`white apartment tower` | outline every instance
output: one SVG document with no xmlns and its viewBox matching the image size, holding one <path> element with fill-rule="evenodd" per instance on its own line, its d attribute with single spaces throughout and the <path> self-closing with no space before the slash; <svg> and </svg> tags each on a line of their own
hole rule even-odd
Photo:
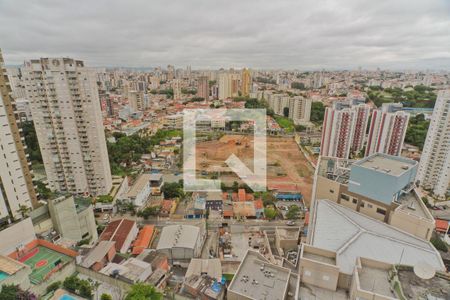
<svg viewBox="0 0 450 300">
<path fill-rule="evenodd" d="M 311 107 L 311 103 L 312 103 L 311 99 L 305 98 L 300 96 L 296 96 L 289 99 L 289 118 L 293 120 L 295 125 L 304 124 L 308 123 L 310 121 Z"/>
<path fill-rule="evenodd" d="M 2 56 L 0 51 L 0 149 L 0 220 L 20 219 L 22 216 L 20 209 L 23 207 L 29 209 L 36 208 L 38 204 L 36 195 L 32 181 L 32 177 L 27 159 L 28 155 L 25 152 L 25 150 L 17 123 L 17 116 L 15 112 L 14 102 L 11 96 L 11 89 L 4 65 Z"/>
<path fill-rule="evenodd" d="M 352 138 L 355 126 L 356 115 L 356 111 L 347 105 L 342 105 L 342 103 L 335 103 L 332 108 L 328 107 L 326 108 L 323 122 L 320 155 L 325 156 L 341 158 L 348 158 L 351 152 Z"/>
<path fill-rule="evenodd" d="M 142 111 L 146 109 L 145 96 L 144 92 L 143 91 L 139 91 L 133 90 L 135 91 L 128 91 L 128 101 L 130 108 L 134 111 L 132 112 Z"/>
<path fill-rule="evenodd" d="M 232 82 L 230 74 L 229 75 L 227 72 L 223 72 L 219 74 L 218 81 L 218 88 L 219 86 L 218 96 L 219 100 L 223 100 L 232 97 Z"/>
<path fill-rule="evenodd" d="M 173 95 L 173 99 L 175 100 L 179 100 L 182 99 L 181 86 L 180 79 L 174 79 L 172 82 Z"/>
<path fill-rule="evenodd" d="M 373 111 L 365 154 L 367 156 L 379 152 L 391 155 L 399 156 L 401 153 L 405 137 L 409 119 L 409 114 L 401 110 L 402 104 L 388 103 L 383 104 L 381 109 L 375 110 Z"/>
<path fill-rule="evenodd" d="M 440 197 L 444 197 L 449 187 L 450 173 L 450 90 L 439 92 L 432 116 L 426 139 L 420 161 L 417 177 L 420 185 L 424 188 L 433 190 L 434 194 Z"/>
<path fill-rule="evenodd" d="M 112 186 L 112 182 L 98 93 L 95 72 L 85 67 L 83 61 L 76 60 L 69 58 L 43 58 L 25 62 L 22 71 L 25 86 L 30 105 L 47 176 L 51 188 L 63 192 L 67 192 L 75 194 L 89 194 L 94 195 L 107 194 Z"/>
</svg>

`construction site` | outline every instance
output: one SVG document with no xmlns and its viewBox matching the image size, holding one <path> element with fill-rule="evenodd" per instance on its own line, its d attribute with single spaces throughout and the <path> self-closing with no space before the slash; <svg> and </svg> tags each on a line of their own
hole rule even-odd
<svg viewBox="0 0 450 300">
<path fill-rule="evenodd" d="M 309 164 L 293 138 L 279 137 L 267 137 L 267 185 L 269 190 L 297 191 L 303 195 L 305 203 L 309 204 L 311 197 L 314 170 Z M 210 178 L 216 176 L 228 185 L 235 181 L 242 183 L 240 179 L 228 166 L 225 162 L 231 154 L 235 154 L 250 170 L 253 170 L 253 157 L 254 149 L 253 136 L 241 135 L 224 135 L 220 139 L 196 143 L 196 159 L 197 169 L 201 176 Z"/>
</svg>

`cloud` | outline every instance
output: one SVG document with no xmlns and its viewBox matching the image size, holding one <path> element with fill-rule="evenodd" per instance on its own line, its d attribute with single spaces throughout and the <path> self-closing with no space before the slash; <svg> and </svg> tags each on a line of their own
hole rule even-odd
<svg viewBox="0 0 450 300">
<path fill-rule="evenodd" d="M 196 68 L 240 67 L 298 69 L 377 67 L 398 69 L 421 68 L 427 69 L 450 68 L 450 3 L 445 0 L 348 0 L 334 1 L 292 0 L 164 0 L 98 1 L 38 0 L 34 1 L 14 0 L 0 0 L 0 43 L 7 64 L 21 64 L 23 60 L 40 57 L 69 56 L 85 60 L 89 66 L 124 66 L 147 67 L 171 64 L 180 67 L 191 65 Z"/>
</svg>

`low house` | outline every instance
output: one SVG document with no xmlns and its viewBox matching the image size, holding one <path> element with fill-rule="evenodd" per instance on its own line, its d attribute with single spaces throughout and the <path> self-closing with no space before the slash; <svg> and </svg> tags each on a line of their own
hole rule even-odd
<svg viewBox="0 0 450 300">
<path fill-rule="evenodd" d="M 116 253 L 115 245 L 115 241 L 100 241 L 97 246 L 94 247 L 86 256 L 83 260 L 81 264 L 82 267 L 89 268 L 95 271 L 99 271 L 110 262 L 112 261 Z"/>
<path fill-rule="evenodd" d="M 134 206 L 141 207 L 145 206 L 146 203 L 151 192 L 150 181 L 151 178 L 153 174 L 141 174 L 137 179 L 127 194 L 127 198 L 130 202 L 134 204 Z"/>
<path fill-rule="evenodd" d="M 199 203 L 204 204 L 206 210 L 221 210 L 223 205 L 223 196 L 222 192 L 198 192 L 193 194 L 194 201 L 195 201 Z"/>
<path fill-rule="evenodd" d="M 6 256 L 0 255 L 0 281 L 1 285 L 6 285 L 11 284 L 18 285 L 22 290 L 26 290 L 30 287 L 30 283 L 29 276 L 31 273 L 31 268 L 28 266 L 20 262 Z"/>
<path fill-rule="evenodd" d="M 131 220 L 125 219 L 121 219 L 110 222 L 107 226 L 102 233 L 99 238 L 100 241 L 114 241 L 115 245 L 116 251 L 122 253 L 126 253 L 130 247 L 133 241 L 136 237 L 138 233 L 138 230 L 136 222 Z"/>
<path fill-rule="evenodd" d="M 151 195 L 154 196 L 158 196 L 162 194 L 161 190 L 164 183 L 162 174 L 157 173 L 155 174 L 150 174 L 150 181 Z"/>
<path fill-rule="evenodd" d="M 129 258 L 129 259 L 119 264 L 115 263 L 111 263 L 104 267 L 100 272 L 104 274 L 109 276 L 113 276 L 124 281 L 134 284 L 134 283 L 143 282 L 149 278 L 152 273 L 152 269 L 150 264 L 141 260 L 134 258 Z"/>
<path fill-rule="evenodd" d="M 173 200 L 163 200 L 161 206 L 160 213 L 159 211 L 159 216 L 166 217 L 168 217 L 171 213 L 174 202 Z"/>
<path fill-rule="evenodd" d="M 255 208 L 254 203 L 253 201 L 246 201 L 242 202 L 233 202 L 233 208 L 234 216 L 237 218 L 243 218 L 241 217 L 253 219 L 256 218 L 256 212 Z"/>
<path fill-rule="evenodd" d="M 133 244 L 133 248 L 132 253 L 133 255 L 137 255 L 143 252 L 143 250 L 149 247 L 153 237 L 154 231 L 154 225 L 145 225 L 139 232 L 139 233 L 136 239 Z"/>
<path fill-rule="evenodd" d="M 255 212 L 256 218 L 260 219 L 263 218 L 264 218 L 264 204 L 262 200 L 263 199 L 258 199 L 254 201 Z"/>
</svg>

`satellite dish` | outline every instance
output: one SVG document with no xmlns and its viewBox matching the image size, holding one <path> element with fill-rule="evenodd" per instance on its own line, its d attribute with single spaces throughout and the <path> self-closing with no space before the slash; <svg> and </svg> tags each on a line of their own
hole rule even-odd
<svg viewBox="0 0 450 300">
<path fill-rule="evenodd" d="M 414 267 L 414 271 L 415 275 L 422 279 L 426 279 L 424 280 L 430 279 L 434 277 L 436 272 L 434 268 L 430 265 L 424 261 L 419 261 Z"/>
</svg>

